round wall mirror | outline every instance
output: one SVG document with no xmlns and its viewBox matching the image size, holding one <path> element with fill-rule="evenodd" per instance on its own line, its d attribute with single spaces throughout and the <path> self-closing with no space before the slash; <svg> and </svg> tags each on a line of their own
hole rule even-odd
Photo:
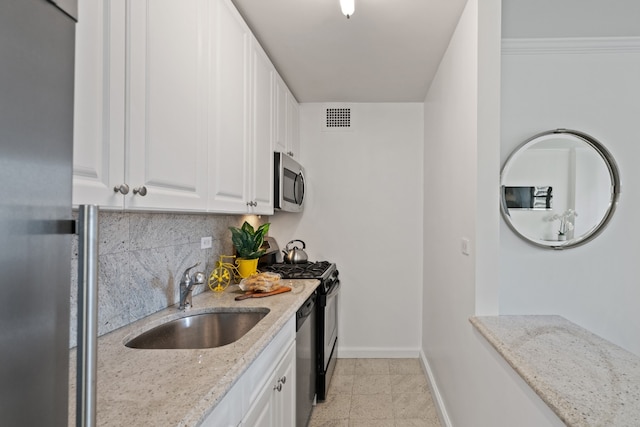
<svg viewBox="0 0 640 427">
<path fill-rule="evenodd" d="M 503 217 L 511 229 L 519 236 L 535 246 L 552 249 L 564 249 L 578 246 L 596 237 L 607 224 L 614 212 L 620 191 L 620 181 L 618 168 L 612 156 L 600 142 L 591 136 L 579 131 L 564 129 L 557 129 L 537 134 L 520 145 L 508 158 L 501 172 L 501 200 Z"/>
</svg>

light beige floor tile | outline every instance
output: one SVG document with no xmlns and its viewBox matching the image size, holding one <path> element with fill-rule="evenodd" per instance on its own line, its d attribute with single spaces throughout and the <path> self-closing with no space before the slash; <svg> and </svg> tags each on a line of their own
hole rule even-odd
<svg viewBox="0 0 640 427">
<path fill-rule="evenodd" d="M 390 374 L 417 374 L 424 375 L 421 364 L 419 359 L 388 359 L 389 363 L 389 370 Z"/>
<path fill-rule="evenodd" d="M 391 394 L 390 375 L 354 375 L 353 392 L 354 395 L 387 394 Z"/>
<path fill-rule="evenodd" d="M 430 395 L 425 393 L 408 393 L 404 394 L 392 394 L 394 418 L 397 419 L 427 419 L 432 416 L 435 410 L 433 402 Z"/>
<path fill-rule="evenodd" d="M 312 412 L 312 419 L 317 420 L 336 420 L 349 418 L 351 402 L 351 395 L 341 394 L 336 394 L 334 395 L 328 394 L 325 401 L 317 403 Z"/>
<path fill-rule="evenodd" d="M 326 401 L 318 403 L 314 408 L 309 427 L 441 427 L 426 376 L 423 371 L 419 359 L 338 359 Z"/>
<path fill-rule="evenodd" d="M 356 359 L 337 359 L 336 366 L 334 371 L 334 375 L 353 375 L 355 370 Z"/>
<path fill-rule="evenodd" d="M 395 419 L 395 427 L 442 427 L 439 421 L 436 416 L 436 420 L 414 419 Z"/>
<path fill-rule="evenodd" d="M 366 420 L 355 420 L 351 419 L 348 427 L 395 427 L 395 422 L 393 419 L 377 420 L 368 419 Z"/>
<path fill-rule="evenodd" d="M 352 394 L 353 390 L 354 380 L 354 375 L 339 375 L 335 374 L 332 376 L 328 392 L 328 394 Z"/>
<path fill-rule="evenodd" d="M 388 359 L 356 359 L 355 370 L 356 375 L 366 374 L 371 375 L 389 375 L 389 364 Z"/>
<path fill-rule="evenodd" d="M 377 395 L 353 395 L 351 401 L 350 420 L 362 419 L 393 419 L 393 407 L 391 395 L 379 394 Z"/>
<path fill-rule="evenodd" d="M 337 420 L 318 420 L 312 418 L 308 426 L 309 427 L 349 427 L 349 418 Z"/>
<path fill-rule="evenodd" d="M 430 391 L 426 377 L 421 374 L 405 374 L 403 375 L 390 375 L 390 386 L 392 394 L 407 393 L 430 393 Z"/>
</svg>

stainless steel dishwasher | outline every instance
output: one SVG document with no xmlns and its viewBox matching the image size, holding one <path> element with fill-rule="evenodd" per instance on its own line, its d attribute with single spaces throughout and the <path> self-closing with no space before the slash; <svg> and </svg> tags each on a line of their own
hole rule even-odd
<svg viewBox="0 0 640 427">
<path fill-rule="evenodd" d="M 317 296 L 315 291 L 305 302 L 296 313 L 296 424 L 297 427 L 306 427 L 309 422 L 316 393 L 316 364 L 317 360 L 316 345 L 316 312 L 315 305 Z"/>
</svg>

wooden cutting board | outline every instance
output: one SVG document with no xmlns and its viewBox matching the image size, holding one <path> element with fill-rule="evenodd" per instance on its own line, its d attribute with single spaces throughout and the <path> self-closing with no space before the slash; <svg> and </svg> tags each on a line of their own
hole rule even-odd
<svg viewBox="0 0 640 427">
<path fill-rule="evenodd" d="M 242 295 L 235 297 L 236 301 L 242 300 L 250 298 L 261 298 L 279 294 L 291 291 L 291 287 L 283 286 L 273 291 L 267 292 L 248 291 Z"/>
</svg>

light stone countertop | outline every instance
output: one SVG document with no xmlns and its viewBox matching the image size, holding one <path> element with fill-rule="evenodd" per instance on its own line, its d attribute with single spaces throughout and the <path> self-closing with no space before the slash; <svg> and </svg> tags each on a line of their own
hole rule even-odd
<svg viewBox="0 0 640 427">
<path fill-rule="evenodd" d="M 604 426 L 609 427 L 640 426 L 640 358 L 573 323 L 559 316 L 536 315 L 526 316 L 489 316 L 473 317 L 469 320 L 478 330 L 568 427 Z"/>
<path fill-rule="evenodd" d="M 237 285 L 230 286 L 227 290 L 219 294 L 207 291 L 193 297 L 193 309 L 183 312 L 173 306 L 98 338 L 97 407 L 97 426 L 196 426 L 201 423 L 304 302 L 319 284 L 318 280 L 299 279 L 295 280 L 284 280 L 284 285 L 292 287 L 293 291 L 262 298 L 250 298 L 239 302 L 233 299 L 241 293 Z M 248 307 L 265 307 L 271 310 L 258 324 L 239 340 L 229 345 L 210 349 L 178 350 L 145 350 L 128 348 L 123 344 L 138 334 L 167 321 L 177 318 L 227 308 L 243 309 Z M 75 425 L 75 400 L 76 352 L 74 348 L 70 353 L 70 386 L 69 425 Z"/>
</svg>

